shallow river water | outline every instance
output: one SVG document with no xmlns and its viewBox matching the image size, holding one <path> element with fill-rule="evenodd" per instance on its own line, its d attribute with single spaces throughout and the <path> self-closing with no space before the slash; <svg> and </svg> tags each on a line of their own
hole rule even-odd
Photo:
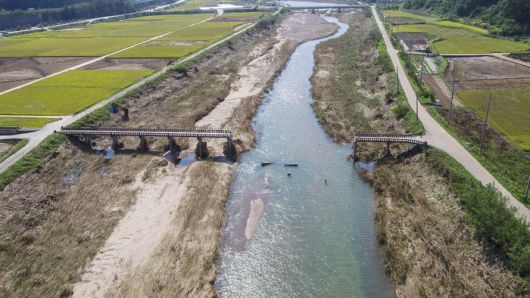
<svg viewBox="0 0 530 298">
<path fill-rule="evenodd" d="M 312 101 L 309 79 L 313 71 L 315 46 L 324 39 L 307 42 L 299 46 L 267 95 L 254 120 L 254 128 L 257 134 L 256 149 L 242 155 L 227 205 L 228 219 L 224 230 L 220 261 L 220 272 L 216 284 L 222 297 L 393 297 L 393 290 L 389 279 L 385 274 L 381 255 L 376 242 L 374 222 L 374 203 L 372 190 L 368 184 L 362 181 L 346 157 L 351 153 L 349 146 L 336 144 L 329 139 L 318 122 L 310 105 Z M 348 27 L 333 18 L 327 19 L 340 25 L 340 29 L 333 37 L 343 34 Z M 283 162 L 298 163 L 298 167 L 285 167 Z M 275 161 L 272 165 L 262 167 L 262 161 Z"/>
</svg>

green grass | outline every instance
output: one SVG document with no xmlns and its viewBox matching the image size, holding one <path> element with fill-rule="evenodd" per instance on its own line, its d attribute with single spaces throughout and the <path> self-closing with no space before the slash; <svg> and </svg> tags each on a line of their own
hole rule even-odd
<svg viewBox="0 0 530 298">
<path fill-rule="evenodd" d="M 7 126 L 27 128 L 40 128 L 47 124 L 47 123 L 52 122 L 57 120 L 59 119 L 51 118 L 40 118 L 20 117 L 0 117 L 0 126 Z"/>
<path fill-rule="evenodd" d="M 437 172 L 442 174 L 451 185 L 452 190 L 461 201 L 465 211 L 470 214 L 472 224 L 476 227 L 478 236 L 492 246 L 493 252 L 498 256 L 500 261 L 505 262 L 509 270 L 530 282 L 530 233 L 528 225 L 514 215 L 514 210 L 507 207 L 499 192 L 490 186 L 484 186 L 477 180 L 461 165 L 447 154 L 435 149 L 429 149 L 426 155 L 429 162 Z"/>
<path fill-rule="evenodd" d="M 453 109 L 453 114 L 451 125 L 447 124 L 448 109 L 430 107 L 428 111 L 444 128 L 447 131 L 461 143 L 481 164 L 485 168 L 517 199 L 523 203 L 526 184 L 530 170 L 530 159 L 522 152 L 516 148 L 509 145 L 503 139 L 499 139 L 491 129 L 486 131 L 484 145 L 484 151 L 481 156 L 480 151 L 481 127 L 482 120 L 460 108 Z M 527 201 L 525 206 L 530 207 Z"/>
<path fill-rule="evenodd" d="M 185 29 L 148 43 L 111 56 L 113 58 L 180 58 L 194 52 L 206 47 L 215 42 L 234 32 L 234 28 L 245 22 L 205 22 Z"/>
<path fill-rule="evenodd" d="M 199 10 L 201 6 L 202 7 L 206 7 L 215 6 L 221 1 L 215 0 L 188 0 L 182 4 L 172 8 L 168 9 L 168 11 L 180 11 L 195 10 Z"/>
<path fill-rule="evenodd" d="M 0 114 L 46 115 L 68 115 L 82 110 L 110 96 L 124 88 L 153 73 L 152 70 L 75 70 L 50 78 L 46 79 L 25 87 L 0 96 Z"/>
<path fill-rule="evenodd" d="M 101 56 L 146 40 L 153 37 L 180 29 L 207 18 L 212 14 L 194 14 L 192 15 L 169 15 L 140 17 L 117 22 L 107 22 L 90 25 L 80 30 L 61 30 L 40 32 L 21 35 L 0 39 L 0 57 L 58 56 Z"/>
<path fill-rule="evenodd" d="M 53 134 L 48 137 L 40 144 L 4 172 L 0 174 L 0 191 L 4 189 L 7 185 L 19 176 L 29 171 L 36 169 L 42 163 L 44 158 L 56 150 L 63 141 L 66 140 L 66 136 L 59 134 Z"/>
<path fill-rule="evenodd" d="M 461 28 L 469 30 L 477 33 L 484 34 L 488 34 L 488 31 L 485 29 L 473 26 L 460 23 L 456 22 L 448 21 L 435 21 L 434 24 L 446 27 L 459 28 Z"/>
<path fill-rule="evenodd" d="M 433 41 L 434 48 L 440 53 L 445 54 L 483 54 L 499 52 L 514 52 L 523 51 L 530 48 L 530 46 L 524 43 L 503 39 L 496 38 L 485 36 L 469 30 L 458 28 L 445 27 L 433 24 L 415 24 L 411 25 L 405 25 L 395 26 L 393 32 L 426 32 L 434 35 L 439 38 Z"/>
<path fill-rule="evenodd" d="M 438 19 L 436 17 L 421 15 L 411 13 L 403 11 L 397 10 L 385 10 L 383 15 L 390 17 L 399 17 L 404 18 L 413 19 L 428 23 L 431 22 L 435 21 Z"/>
<path fill-rule="evenodd" d="M 12 139 L 10 140 L 4 140 L 1 142 L 6 142 L 14 144 L 8 151 L 2 154 L 0 154 L 0 163 L 2 162 L 12 155 L 25 146 L 28 142 L 28 140 L 24 139 Z"/>
<path fill-rule="evenodd" d="M 508 89 L 493 89 L 492 94 L 495 99 L 490 110 L 489 120 L 489 124 L 497 130 L 505 135 L 513 143 L 519 146 L 522 150 L 530 151 L 530 88 L 512 88 Z M 480 91 L 459 92 L 458 96 L 466 106 L 470 107 L 484 118 L 486 107 L 485 102 L 490 92 L 489 90 L 478 90 Z"/>
</svg>

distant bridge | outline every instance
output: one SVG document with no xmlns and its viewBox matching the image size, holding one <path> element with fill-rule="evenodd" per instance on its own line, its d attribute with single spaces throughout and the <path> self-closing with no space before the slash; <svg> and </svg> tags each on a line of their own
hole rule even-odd
<svg viewBox="0 0 530 298">
<path fill-rule="evenodd" d="M 353 137 L 352 143 L 353 159 L 355 160 L 356 153 L 357 143 L 362 142 L 373 142 L 386 143 L 386 155 L 389 156 L 390 154 L 390 143 L 405 143 L 417 145 L 427 146 L 427 142 L 423 140 L 423 137 L 419 135 L 409 134 L 359 134 Z"/>
<path fill-rule="evenodd" d="M 341 8 L 342 9 L 347 9 L 360 8 L 369 7 L 366 5 L 344 5 L 338 6 L 340 5 L 335 5 L 329 4 L 331 5 L 327 5 L 317 6 L 318 5 L 313 6 L 309 5 L 310 6 L 289 6 L 285 7 L 286 9 L 293 10 L 306 10 L 311 9 L 309 10 L 329 9 L 338 9 L 340 13 Z"/>
<path fill-rule="evenodd" d="M 140 144 L 139 149 L 142 151 L 148 151 L 148 146 L 145 137 L 164 137 L 168 138 L 168 146 L 170 151 L 174 153 L 180 152 L 180 149 L 174 141 L 173 137 L 186 137 L 197 138 L 198 142 L 195 152 L 198 158 L 206 158 L 208 155 L 207 143 L 203 141 L 203 138 L 223 138 L 227 139 L 227 145 L 225 149 L 225 155 L 233 160 L 236 155 L 236 151 L 233 142 L 231 130 L 197 130 L 175 129 L 154 129 L 132 128 L 97 128 L 99 129 L 83 128 L 74 129 L 66 128 L 61 128 L 59 133 L 70 136 L 79 136 L 83 137 L 85 142 L 90 146 L 92 138 L 98 136 L 110 136 L 113 142 L 112 147 L 115 151 L 120 148 L 118 137 L 129 136 L 140 137 Z"/>
</svg>

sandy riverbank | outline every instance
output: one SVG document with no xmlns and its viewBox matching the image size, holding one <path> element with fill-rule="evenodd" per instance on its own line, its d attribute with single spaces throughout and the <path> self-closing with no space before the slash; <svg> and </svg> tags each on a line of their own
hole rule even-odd
<svg viewBox="0 0 530 298">
<path fill-rule="evenodd" d="M 74 289 L 74 296 L 106 293 L 107 296 L 156 295 L 177 295 L 212 296 L 216 293 L 212 285 L 217 272 L 216 259 L 221 239 L 221 228 L 225 217 L 224 204 L 228 196 L 228 190 L 236 164 L 212 162 L 194 162 L 184 170 L 155 174 L 154 184 L 141 187 L 139 199 L 132 209 L 117 226 L 109 239 L 87 268 L 81 282 Z M 253 143 L 253 133 L 250 129 L 250 121 L 263 93 L 286 62 L 290 54 L 300 42 L 329 34 L 335 30 L 335 26 L 328 24 L 316 15 L 298 14 L 285 17 L 272 41 L 262 41 L 249 52 L 253 59 L 239 70 L 227 96 L 207 115 L 197 122 L 196 127 L 216 129 L 232 129 L 240 150 L 249 149 Z M 140 240 L 151 232 L 149 228 L 138 229 L 138 223 L 145 222 L 146 220 L 165 227 L 154 235 L 157 241 Z M 145 187 L 165 190 L 160 194 L 149 192 L 152 206 L 136 207 L 142 204 L 142 194 Z M 161 206 L 155 201 L 167 198 L 172 208 L 167 208 L 163 216 L 149 211 Z M 221 156 L 223 142 L 209 142 L 210 153 Z M 305 34 L 292 34 L 303 29 Z M 112 278 L 102 278 L 101 271 L 106 271 L 103 276 Z M 130 241 L 131 246 L 122 244 Z M 168 179 L 166 175 L 171 175 L 173 179 Z"/>
</svg>

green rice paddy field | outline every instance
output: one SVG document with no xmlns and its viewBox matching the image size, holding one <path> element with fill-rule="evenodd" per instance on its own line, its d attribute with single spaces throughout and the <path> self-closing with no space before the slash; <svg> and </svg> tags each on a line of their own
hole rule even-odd
<svg viewBox="0 0 530 298">
<path fill-rule="evenodd" d="M 20 117 L 0 117 L 0 126 L 22 127 L 23 128 L 40 128 L 42 127 L 48 123 L 57 120 L 56 118 L 40 118 Z"/>
<path fill-rule="evenodd" d="M 164 37 L 116 54 L 110 58 L 179 58 L 201 49 L 219 40 L 232 33 L 236 27 L 245 22 L 205 22 L 171 34 Z"/>
<path fill-rule="evenodd" d="M 82 28 L 40 32 L 21 35 L 0 39 L 0 57 L 58 56 L 101 56 L 138 43 L 159 35 L 181 29 L 212 16 L 212 14 L 194 14 L 192 15 L 166 15 L 141 17 L 121 21 L 92 24 Z"/>
<path fill-rule="evenodd" d="M 129 86 L 152 73 L 152 70 L 73 70 L 38 82 L 20 89 L 1 95 L 0 96 L 0 114 L 39 115 L 68 115 L 82 110 L 108 97 Z"/>
<path fill-rule="evenodd" d="M 404 32 L 425 32 L 434 35 L 433 46 L 439 53 L 446 54 L 480 54 L 495 53 L 520 52 L 529 49 L 530 45 L 520 42 L 487 36 L 487 31 L 481 28 L 450 21 L 442 21 L 432 17 L 400 11 L 388 10 L 383 13 L 388 16 L 397 17 L 404 17 L 422 21 L 425 24 L 410 24 L 394 26 L 393 32 L 403 33 Z"/>
<path fill-rule="evenodd" d="M 504 134 L 513 143 L 519 146 L 522 150 L 530 151 L 530 93 L 530 88 L 512 88 L 508 89 L 493 89 L 492 94 L 495 99 L 491 108 L 488 123 L 498 131 Z M 478 91 L 463 92 L 458 93 L 458 97 L 463 101 L 465 105 L 473 109 L 484 118 L 486 108 L 485 101 L 489 95 L 490 90 L 480 90 Z"/>
</svg>

